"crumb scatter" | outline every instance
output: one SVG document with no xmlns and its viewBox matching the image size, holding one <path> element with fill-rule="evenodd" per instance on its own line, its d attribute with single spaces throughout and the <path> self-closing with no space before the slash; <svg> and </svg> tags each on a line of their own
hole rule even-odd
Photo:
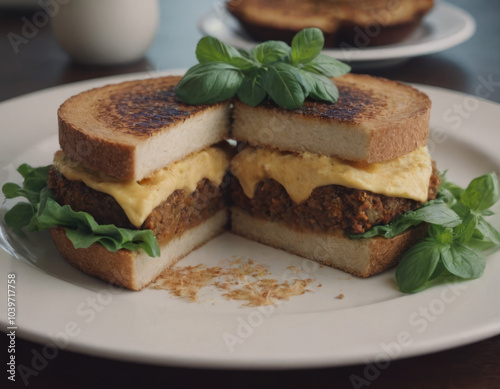
<svg viewBox="0 0 500 389">
<path fill-rule="evenodd" d="M 210 267 L 203 265 L 167 268 L 150 287 L 154 289 L 163 289 L 178 297 L 186 298 L 192 302 L 198 301 L 200 292 L 203 288 L 211 286 L 220 291 L 225 299 L 245 302 L 242 306 L 255 307 L 275 304 L 279 300 L 289 301 L 290 297 L 301 295 L 312 291 L 306 287 L 316 280 L 311 278 L 303 279 L 296 278 L 285 280 L 281 282 L 273 278 L 268 278 L 271 274 L 269 267 L 258 263 L 250 259 L 236 258 L 232 257 L 230 261 L 225 261 L 226 265 Z M 289 266 L 295 275 L 301 271 L 293 266 Z"/>
</svg>

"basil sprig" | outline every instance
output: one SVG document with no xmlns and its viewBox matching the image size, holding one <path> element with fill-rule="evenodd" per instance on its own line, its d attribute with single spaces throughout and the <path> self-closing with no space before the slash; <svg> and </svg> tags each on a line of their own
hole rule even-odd
<svg viewBox="0 0 500 389">
<path fill-rule="evenodd" d="M 7 225 L 16 230 L 28 226 L 29 231 L 40 231 L 53 227 L 61 227 L 65 229 L 66 235 L 72 242 L 75 248 L 86 248 L 96 242 L 101 244 L 110 251 L 115 252 L 120 249 L 136 250 L 143 249 L 150 257 L 158 257 L 160 252 L 157 240 L 151 230 L 136 230 L 117 227 L 113 225 L 99 225 L 91 215 L 85 212 L 75 212 L 67 205 L 61 206 L 53 198 L 47 186 L 48 173 L 51 166 L 35 168 L 23 163 L 17 170 L 23 176 L 24 180 L 22 186 L 14 183 L 7 183 L 3 185 L 2 190 L 7 199 L 23 197 L 30 203 L 20 202 L 15 205 L 5 214 L 4 219 Z"/>
<path fill-rule="evenodd" d="M 486 260 L 485 253 L 500 247 L 500 233 L 484 218 L 493 214 L 489 209 L 497 202 L 500 196 L 497 175 L 493 172 L 476 178 L 464 189 L 448 181 L 444 177 L 436 199 L 428 202 L 415 211 L 410 211 L 400 216 L 392 223 L 376 226 L 362 234 L 349 234 L 350 239 L 359 239 L 380 236 L 390 239 L 412 227 L 424 222 L 430 224 L 428 236 L 405 253 L 396 271 L 396 278 L 399 289 L 403 292 L 411 293 L 425 289 L 435 284 L 457 279 L 472 279 L 480 277 L 484 271 Z"/>
<path fill-rule="evenodd" d="M 430 223 L 429 236 L 406 252 L 396 270 L 396 279 L 399 289 L 403 292 L 411 293 L 425 289 L 435 284 L 458 279 L 473 279 L 478 278 L 483 274 L 486 263 L 486 252 L 496 249 L 500 246 L 500 234 L 484 217 L 494 214 L 489 210 L 500 198 L 497 175 L 493 172 L 473 179 L 465 190 L 444 180 L 440 189 L 441 198 L 446 199 L 447 205 L 459 217 L 460 223 L 455 225 L 446 224 L 440 217 Z"/>
<path fill-rule="evenodd" d="M 226 100 L 236 95 L 243 102 L 251 106 L 256 106 L 268 97 L 281 107 L 290 110 L 302 107 L 306 98 L 335 103 L 339 96 L 338 89 L 328 77 L 338 77 L 350 71 L 350 66 L 321 53 L 324 43 L 323 32 L 317 28 L 307 28 L 295 35 L 290 46 L 280 41 L 268 41 L 255 46 L 249 51 L 239 50 L 210 36 L 202 38 L 197 45 L 196 54 L 199 63 L 188 70 L 176 88 L 176 97 L 189 104 L 209 104 Z"/>
</svg>

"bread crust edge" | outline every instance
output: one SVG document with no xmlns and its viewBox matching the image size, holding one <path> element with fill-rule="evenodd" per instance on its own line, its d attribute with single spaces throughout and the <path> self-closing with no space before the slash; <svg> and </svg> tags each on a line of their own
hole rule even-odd
<svg viewBox="0 0 500 389">
<path fill-rule="evenodd" d="M 340 231 L 336 234 L 323 234 L 311 231 L 297 231 L 282 223 L 272 222 L 251 216 L 244 211 L 233 207 L 231 211 L 232 232 L 243 237 L 283 250 L 343 271 L 358 277 L 366 278 L 382 272 L 398 264 L 403 254 L 411 247 L 425 236 L 428 230 L 428 226 L 425 222 L 409 229 L 393 238 L 389 239 L 380 236 L 356 240 L 352 240 Z M 337 255 L 344 249 L 360 257 L 361 264 L 356 267 L 351 263 L 346 263 Z M 314 244 L 315 250 L 306 250 L 308 243 Z M 276 237 L 271 237 L 270 231 L 276 231 Z M 306 246 L 301 246 L 305 241 Z M 248 224 L 242 227 L 242 223 Z"/>
</svg>

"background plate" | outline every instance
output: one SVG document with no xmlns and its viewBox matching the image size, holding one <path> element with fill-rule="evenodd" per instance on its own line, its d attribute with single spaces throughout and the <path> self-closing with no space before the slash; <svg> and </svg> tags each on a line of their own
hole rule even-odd
<svg viewBox="0 0 500 389">
<path fill-rule="evenodd" d="M 385 46 L 360 48 L 348 46 L 340 49 L 325 49 L 323 53 L 346 62 L 394 60 L 439 52 L 455 46 L 469 39 L 475 33 L 475 22 L 471 15 L 460 8 L 445 2 L 439 1 L 423 21 L 417 30 L 405 40 L 399 43 Z M 258 43 L 248 36 L 243 30 L 236 19 L 221 7 L 214 9 L 203 16 L 198 22 L 198 26 L 202 33 L 213 36 L 238 48 L 249 49 Z"/>
</svg>

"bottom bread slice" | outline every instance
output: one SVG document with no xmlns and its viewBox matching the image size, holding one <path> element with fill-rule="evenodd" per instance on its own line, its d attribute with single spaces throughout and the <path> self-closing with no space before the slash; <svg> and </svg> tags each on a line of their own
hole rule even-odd
<svg viewBox="0 0 500 389">
<path fill-rule="evenodd" d="M 234 233 L 259 242 L 324 264 L 344 271 L 359 277 L 367 277 L 381 272 L 397 264 L 403 254 L 407 250 L 425 235 L 427 230 L 427 225 L 422 224 L 415 228 L 410 229 L 390 240 L 383 237 L 376 237 L 368 239 L 350 239 L 340 230 L 334 234 L 321 234 L 315 231 L 301 231 L 293 229 L 281 223 L 269 221 L 255 217 L 236 207 L 231 207 L 231 228 Z"/>
<path fill-rule="evenodd" d="M 140 290 L 152 282 L 166 268 L 172 265 L 198 247 L 225 230 L 228 220 L 228 211 L 223 209 L 201 223 L 168 241 L 165 245 L 160 246 L 160 257 L 152 258 L 143 251 L 118 250 L 114 254 L 99 244 L 94 244 L 85 249 L 75 249 L 72 243 L 67 237 L 63 228 L 50 228 L 50 234 L 58 250 L 67 261 L 77 268 L 88 274 L 120 286 L 135 290 Z"/>
</svg>

